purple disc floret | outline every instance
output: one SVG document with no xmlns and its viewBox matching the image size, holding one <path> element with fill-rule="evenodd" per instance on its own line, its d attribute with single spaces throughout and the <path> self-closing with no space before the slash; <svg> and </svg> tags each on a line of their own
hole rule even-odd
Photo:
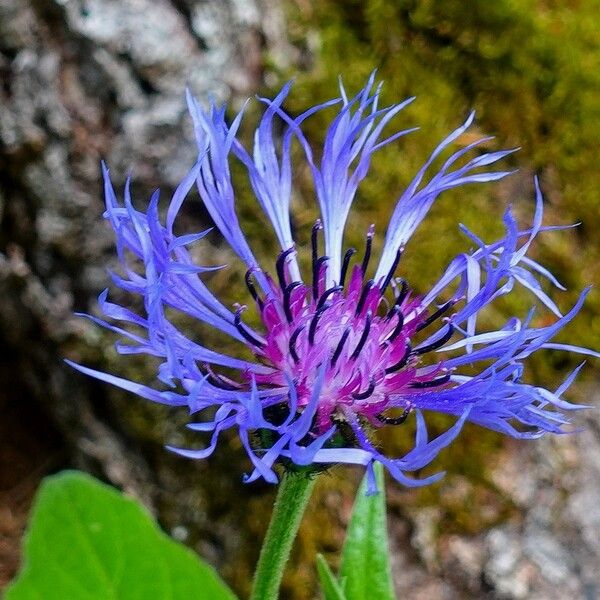
<svg viewBox="0 0 600 600">
<path fill-rule="evenodd" d="M 170 448 L 189 458 L 206 458 L 214 451 L 221 431 L 235 428 L 254 468 L 245 481 L 277 482 L 276 463 L 302 466 L 344 463 L 365 465 L 371 474 L 374 462 L 381 462 L 395 479 L 409 487 L 437 481 L 442 473 L 418 480 L 405 475 L 429 464 L 459 433 L 466 420 L 520 439 L 565 431 L 568 412 L 581 407 L 561 398 L 579 371 L 579 366 L 555 392 L 520 381 L 527 356 L 546 347 L 599 356 L 588 349 L 551 342 L 556 333 L 579 312 L 588 290 L 564 316 L 539 282 L 563 287 L 546 268 L 525 255 L 538 232 L 562 227 L 542 227 L 543 198 L 536 179 L 536 207 L 532 227 L 520 231 L 509 209 L 504 216 L 505 236 L 488 244 L 462 226 L 474 249 L 454 258 L 428 292 L 418 295 L 400 274 L 403 250 L 441 192 L 467 184 L 499 180 L 510 172 L 486 169 L 513 151 L 479 152 L 478 148 L 490 138 L 480 139 L 453 152 L 433 176 L 426 176 L 435 160 L 472 125 L 474 114 L 440 143 L 395 204 L 378 259 L 371 254 L 375 227 L 366 225 L 364 247 L 344 249 L 343 234 L 349 210 L 361 180 L 367 175 L 372 155 L 380 148 L 415 129 L 404 129 L 382 140 L 384 128 L 412 99 L 381 109 L 373 75 L 363 89 L 350 99 L 340 83 L 340 97 L 292 117 L 281 107 L 291 87 L 288 83 L 273 100 L 261 99 L 266 108 L 255 133 L 251 154 L 236 138 L 244 110 L 228 123 L 224 107 L 210 105 L 206 110 L 188 92 L 188 103 L 199 151 L 198 160 L 173 194 L 164 219 L 159 218 L 157 191 L 144 212 L 133 207 L 128 180 L 120 203 L 104 166 L 106 217 L 115 231 L 122 272 L 112 277 L 116 287 L 144 298 L 142 314 L 107 301 L 107 290 L 100 295 L 99 307 L 108 320 L 88 317 L 122 337 L 116 348 L 121 354 L 144 353 L 162 359 L 157 376 L 161 384 L 154 388 L 71 363 L 78 370 L 158 403 L 187 407 L 198 419 L 189 429 L 209 433 L 210 443 L 201 450 Z M 209 232 L 175 235 L 174 226 L 180 207 L 194 184 L 215 225 L 244 264 L 246 289 L 240 290 L 240 300 L 251 304 L 261 326 L 250 326 L 245 318 L 246 305 L 225 306 L 203 282 L 203 274 L 215 268 L 196 264 L 187 248 Z M 255 258 L 237 218 L 230 162 L 237 159 L 245 166 L 256 199 L 272 226 L 281 249 L 264 271 Z M 310 233 L 310 247 L 296 247 L 289 218 L 292 186 L 291 144 L 300 143 L 312 174 L 320 215 Z M 510 293 L 516 284 L 529 290 L 556 317 L 551 325 L 532 326 L 533 309 L 524 319 L 511 318 L 496 331 L 482 331 L 476 326 L 479 312 L 500 296 Z M 231 340 L 250 349 L 254 359 L 248 361 L 201 345 L 167 318 L 173 309 L 209 325 Z M 386 456 L 375 443 L 373 433 L 381 427 L 397 427 L 410 418 L 416 419 L 415 447 L 399 459 Z M 317 111 L 337 107 L 317 157 L 302 131 L 302 122 Z M 430 411 L 455 415 L 457 421 L 436 439 L 429 440 L 424 414 Z M 308 268 L 301 269 L 298 253 L 306 253 Z"/>
</svg>

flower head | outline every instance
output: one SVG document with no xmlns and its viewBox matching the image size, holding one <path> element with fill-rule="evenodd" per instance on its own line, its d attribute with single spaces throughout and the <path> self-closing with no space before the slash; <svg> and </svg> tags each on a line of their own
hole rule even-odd
<svg viewBox="0 0 600 600">
<path fill-rule="evenodd" d="M 580 408 L 561 399 L 579 368 L 555 391 L 520 382 L 525 358 L 542 347 L 598 355 L 590 350 L 552 343 L 551 339 L 580 310 L 587 290 L 564 316 L 540 285 L 541 278 L 561 288 L 551 272 L 525 255 L 538 232 L 558 227 L 542 227 L 542 196 L 536 180 L 536 209 L 532 227 L 520 231 L 509 210 L 504 216 L 505 236 L 488 244 L 463 227 L 475 250 L 456 256 L 427 293 L 418 295 L 401 275 L 401 260 L 406 244 L 442 191 L 464 185 L 499 180 L 509 172 L 485 169 L 513 151 L 479 153 L 477 148 L 489 138 L 476 141 L 452 154 L 432 177 L 426 178 L 432 164 L 472 123 L 473 116 L 440 143 L 395 204 L 378 260 L 371 254 L 375 226 L 365 227 L 364 247 L 344 249 L 343 231 L 358 185 L 367 174 L 372 156 L 379 148 L 414 130 L 403 130 L 381 140 L 383 129 L 411 100 L 379 109 L 379 90 L 372 77 L 356 96 L 350 99 L 340 84 L 341 97 L 317 106 L 294 118 L 281 107 L 291 87 L 288 83 L 274 100 L 261 99 L 266 108 L 254 137 L 252 154 L 236 138 L 243 110 L 228 124 L 224 107 L 211 106 L 206 110 L 188 93 L 188 102 L 199 150 L 199 159 L 172 196 L 164 222 L 159 218 L 157 191 L 144 212 L 133 207 L 127 182 L 123 204 L 119 202 L 104 167 L 106 217 L 114 229 L 123 273 L 112 277 L 117 286 L 144 299 L 143 315 L 107 301 L 107 290 L 99 298 L 100 309 L 112 322 L 90 317 L 129 341 L 116 347 L 122 353 L 144 353 L 164 359 L 157 376 L 168 388 L 159 390 L 77 365 L 79 370 L 151 400 L 170 405 L 185 406 L 200 419 L 188 427 L 212 434 L 209 445 L 199 450 L 171 448 L 184 456 L 201 459 L 213 453 L 222 430 L 236 429 L 254 468 L 246 480 L 278 481 L 273 466 L 280 461 L 296 465 L 347 463 L 365 465 L 372 474 L 373 462 L 382 462 L 394 478 L 406 485 L 422 485 L 438 479 L 441 473 L 418 481 L 405 475 L 427 465 L 457 436 L 466 420 L 517 438 L 535 438 L 547 432 L 562 433 L 567 411 Z M 239 300 L 254 305 L 262 325 L 252 328 L 244 319 L 245 303 L 227 308 L 203 283 L 203 273 L 214 268 L 195 264 L 187 248 L 209 232 L 176 236 L 173 223 L 194 183 L 217 228 L 246 266 L 246 290 Z M 232 159 L 245 165 L 256 199 L 271 223 L 281 248 L 270 265 L 260 267 L 243 233 L 235 211 L 235 194 L 229 166 Z M 305 250 L 295 245 L 289 216 L 292 187 L 291 143 L 299 141 L 311 171 L 320 212 Z M 553 324 L 534 328 L 531 311 L 524 319 L 510 318 L 499 330 L 480 332 L 476 321 L 481 310 L 518 284 L 528 290 L 557 317 Z M 172 308 L 199 320 L 251 350 L 255 360 L 243 360 L 207 347 L 185 335 L 166 316 Z M 378 427 L 397 427 L 413 415 L 417 422 L 414 448 L 401 458 L 386 457 L 370 438 Z M 327 130 L 318 161 L 300 126 L 314 112 L 334 106 L 340 109 Z M 457 416 L 455 424 L 437 438 L 429 441 L 424 414 L 428 410 Z M 310 253 L 310 267 L 302 271 L 297 253 Z M 281 139 L 274 139 L 274 122 L 284 127 Z"/>
</svg>

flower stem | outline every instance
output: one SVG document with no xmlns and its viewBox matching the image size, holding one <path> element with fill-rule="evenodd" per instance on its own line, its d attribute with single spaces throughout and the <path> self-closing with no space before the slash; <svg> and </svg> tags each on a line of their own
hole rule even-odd
<svg viewBox="0 0 600 600">
<path fill-rule="evenodd" d="M 279 588 L 285 567 L 304 512 L 314 486 L 315 475 L 307 472 L 286 472 L 279 485 L 277 496 L 268 529 L 263 543 L 254 577 L 250 600 L 277 600 Z"/>
</svg>

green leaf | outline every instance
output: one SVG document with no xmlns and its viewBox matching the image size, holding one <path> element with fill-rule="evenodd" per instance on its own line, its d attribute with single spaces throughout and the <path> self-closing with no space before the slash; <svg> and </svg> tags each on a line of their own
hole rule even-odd
<svg viewBox="0 0 600 600">
<path fill-rule="evenodd" d="M 340 584 L 335 577 L 325 559 L 321 554 L 317 554 L 317 568 L 323 594 L 324 600 L 348 600 Z"/>
<path fill-rule="evenodd" d="M 376 495 L 366 496 L 367 477 L 364 478 L 357 495 L 342 554 L 340 578 L 345 578 L 344 590 L 348 600 L 394 600 L 395 596 L 393 589 L 389 559 L 389 548 L 387 538 L 386 507 L 385 498 L 383 468 L 381 464 L 375 463 L 375 472 L 380 492 Z"/>
<path fill-rule="evenodd" d="M 156 599 L 183 600 L 235 600 L 235 596 L 220 579 L 213 568 L 202 562 L 192 551 L 169 538 L 138 503 L 121 495 L 118 491 L 82 473 L 68 471 L 45 479 L 37 495 L 25 543 L 24 566 L 18 578 L 6 593 L 5 600 L 97 600 L 101 599 L 128 600 Z"/>
</svg>

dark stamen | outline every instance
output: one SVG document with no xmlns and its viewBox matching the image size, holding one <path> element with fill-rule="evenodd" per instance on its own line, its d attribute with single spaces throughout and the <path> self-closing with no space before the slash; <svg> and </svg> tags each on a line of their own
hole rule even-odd
<svg viewBox="0 0 600 600">
<path fill-rule="evenodd" d="M 399 306 L 394 305 L 387 313 L 384 320 L 389 322 L 392 318 L 402 312 Z"/>
<path fill-rule="evenodd" d="M 234 323 L 237 329 L 244 338 L 249 342 L 255 346 L 262 348 L 265 346 L 265 343 L 255 337 L 246 327 L 241 321 L 241 313 L 243 309 L 240 308 L 236 311 L 234 319 Z"/>
<path fill-rule="evenodd" d="M 403 314 L 398 307 L 394 307 L 399 309 L 398 310 L 398 322 L 396 326 L 388 338 L 388 341 L 393 341 L 401 332 L 403 328 L 404 322 L 404 316 Z"/>
<path fill-rule="evenodd" d="M 345 280 L 347 273 L 350 261 L 353 255 L 357 252 L 355 248 L 349 248 L 345 253 L 341 270 L 340 281 L 340 285 L 343 287 L 345 284 Z"/>
<path fill-rule="evenodd" d="M 371 396 L 375 390 L 376 384 L 375 379 L 371 378 L 369 383 L 369 387 L 363 392 L 353 393 L 352 397 L 357 400 L 362 400 L 367 398 Z"/>
<path fill-rule="evenodd" d="M 258 305 L 260 310 L 262 311 L 264 304 L 263 300 L 260 297 L 257 292 L 253 282 L 252 281 L 253 270 L 249 269 L 245 275 L 245 282 L 250 293 L 254 300 Z"/>
<path fill-rule="evenodd" d="M 361 266 L 362 273 L 364 278 L 368 266 L 371 253 L 372 245 L 372 241 L 374 234 L 374 226 L 372 225 L 369 229 L 366 240 L 365 252 Z"/>
<path fill-rule="evenodd" d="M 424 321 L 416 327 L 416 332 L 421 331 L 431 324 L 445 313 L 454 305 L 457 301 L 453 299 L 446 302 L 438 309 L 433 313 Z"/>
<path fill-rule="evenodd" d="M 312 228 L 311 237 L 312 257 L 312 261 L 313 267 L 316 262 L 318 257 L 318 233 L 322 228 L 322 224 L 319 218 L 315 223 Z"/>
<path fill-rule="evenodd" d="M 348 326 L 343 333 L 337 346 L 332 356 L 331 361 L 331 366 L 334 367 L 343 349 L 345 343 L 347 339 L 352 328 Z"/>
<path fill-rule="evenodd" d="M 316 331 L 319 321 L 323 313 L 329 308 L 332 304 L 326 303 L 316 311 L 311 321 L 309 328 L 309 334 L 308 338 L 311 345 L 313 345 Z"/>
<path fill-rule="evenodd" d="M 421 382 L 414 382 L 410 383 L 410 387 L 417 389 L 431 388 L 446 384 L 450 381 L 451 375 L 449 372 L 448 374 L 433 380 Z"/>
<path fill-rule="evenodd" d="M 388 374 L 392 373 L 401 369 L 407 364 L 411 355 L 412 349 L 410 342 L 407 342 L 405 353 L 399 362 L 385 369 L 385 373 Z"/>
<path fill-rule="evenodd" d="M 406 408 L 400 416 L 396 417 L 387 417 L 382 414 L 377 415 L 376 418 L 381 422 L 385 424 L 392 425 L 398 425 L 404 423 L 407 419 L 411 411 L 411 408 Z"/>
<path fill-rule="evenodd" d="M 351 359 L 354 360 L 358 357 L 367 340 L 369 333 L 371 325 L 372 315 L 371 311 L 368 311 L 366 315 L 365 326 L 363 332 L 359 341 L 354 351 L 351 356 Z"/>
<path fill-rule="evenodd" d="M 217 374 L 207 365 L 206 367 L 207 375 L 207 380 L 213 385 L 221 389 L 229 391 L 239 389 L 239 385 L 227 380 L 223 377 Z"/>
<path fill-rule="evenodd" d="M 305 329 L 305 325 L 303 325 L 294 330 L 294 331 L 290 337 L 289 344 L 289 350 L 292 357 L 295 363 L 299 363 L 299 357 L 296 351 L 296 346 L 297 340 L 301 332 Z"/>
<path fill-rule="evenodd" d="M 403 302 L 407 295 L 409 290 L 406 280 L 402 279 L 399 280 L 399 281 L 401 289 L 396 297 L 395 304 L 396 306 L 400 306 Z"/>
<path fill-rule="evenodd" d="M 369 292 L 374 285 L 374 280 L 370 278 L 366 283 L 363 288 L 361 295 L 358 302 L 355 314 L 359 316 L 363 309 Z"/>
<path fill-rule="evenodd" d="M 215 375 L 208 375 L 207 379 L 213 386 L 223 390 L 230 391 L 236 390 L 239 388 L 225 382 L 219 377 Z"/>
<path fill-rule="evenodd" d="M 417 355 L 421 355 L 440 348 L 451 338 L 454 332 L 454 327 L 450 322 L 448 325 L 448 331 L 438 340 L 420 348 L 414 350 L 413 353 Z"/>
<path fill-rule="evenodd" d="M 322 265 L 326 263 L 330 258 L 327 256 L 322 256 L 317 259 L 313 264 L 313 300 L 316 301 L 319 296 L 319 278 Z"/>
<path fill-rule="evenodd" d="M 298 281 L 295 281 L 286 286 L 284 290 L 283 299 L 284 309 L 285 313 L 288 323 L 291 323 L 293 319 L 293 316 L 291 312 L 291 294 L 293 290 L 302 285 L 302 283 Z"/>
<path fill-rule="evenodd" d="M 280 253 L 276 261 L 276 267 L 279 283 L 282 290 L 286 288 L 285 271 L 285 261 L 289 255 L 295 252 L 295 248 L 291 247 L 284 251 L 285 252 Z"/>
<path fill-rule="evenodd" d="M 343 286 L 335 286 L 326 290 L 321 296 L 317 305 L 317 309 L 321 308 L 327 299 L 333 294 L 342 290 L 343 290 Z"/>
<path fill-rule="evenodd" d="M 396 256 L 388 273 L 382 285 L 381 290 L 381 294 L 384 294 L 394 275 L 399 263 L 401 257 L 403 252 L 403 248 L 401 248 L 397 251 Z"/>
</svg>

